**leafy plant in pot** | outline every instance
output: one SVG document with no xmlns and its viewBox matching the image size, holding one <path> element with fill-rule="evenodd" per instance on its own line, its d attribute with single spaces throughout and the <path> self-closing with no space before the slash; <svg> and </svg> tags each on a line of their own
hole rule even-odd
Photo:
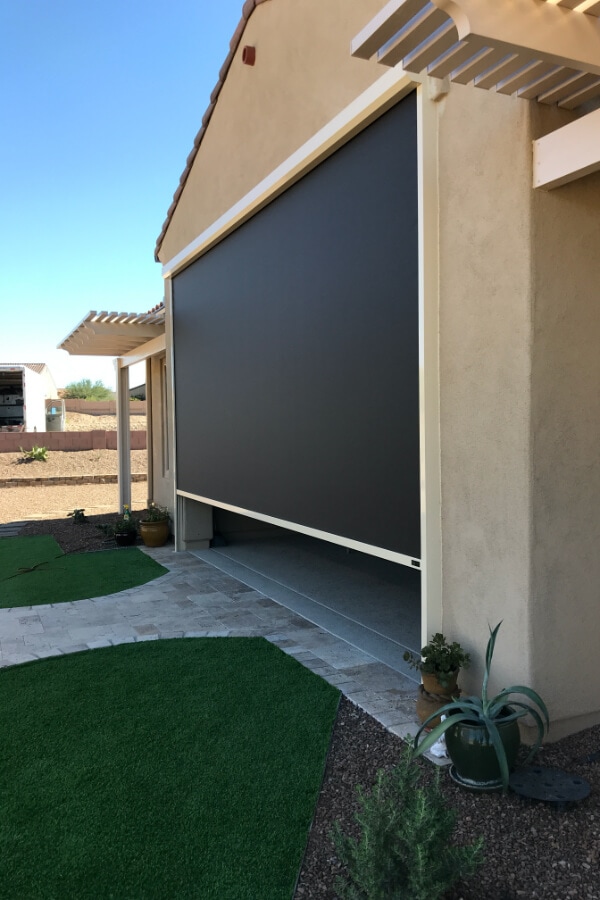
<svg viewBox="0 0 600 900">
<path fill-rule="evenodd" d="M 460 692 L 457 686 L 459 670 L 468 668 L 470 664 L 470 657 L 457 642 L 448 643 L 444 635 L 436 632 L 432 637 L 429 643 L 422 648 L 418 656 L 406 650 L 403 657 L 408 664 L 421 673 L 422 684 L 417 701 L 417 714 L 421 723 Z M 430 728 L 439 723 L 439 718 L 430 720 Z"/>
<path fill-rule="evenodd" d="M 481 696 L 468 696 L 452 700 L 423 722 L 414 739 L 413 755 L 420 756 L 444 735 L 448 754 L 453 764 L 451 771 L 452 777 L 465 787 L 481 790 L 508 790 L 509 774 L 516 761 L 520 743 L 519 718 L 530 715 L 536 725 L 537 737 L 524 763 L 528 764 L 538 750 L 549 727 L 548 711 L 540 695 L 529 687 L 518 685 L 505 688 L 492 698 L 488 697 L 488 685 L 492 660 L 500 623 L 490 633 L 486 651 L 486 657 Z M 422 735 L 436 715 L 444 715 L 445 719 L 421 740 Z"/>
<path fill-rule="evenodd" d="M 144 515 L 139 524 L 139 531 L 145 546 L 156 547 L 162 546 L 168 541 L 170 530 L 169 524 L 170 520 L 170 515 L 167 508 L 159 506 L 153 502 L 150 503 L 147 511 Z"/>
<path fill-rule="evenodd" d="M 118 546 L 129 546 L 135 544 L 138 532 L 136 522 L 132 517 L 121 516 L 112 524 L 112 534 Z"/>
</svg>

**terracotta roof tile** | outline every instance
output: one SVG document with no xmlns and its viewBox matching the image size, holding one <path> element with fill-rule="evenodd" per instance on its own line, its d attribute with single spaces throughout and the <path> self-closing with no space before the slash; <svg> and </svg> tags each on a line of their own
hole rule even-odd
<svg viewBox="0 0 600 900">
<path fill-rule="evenodd" d="M 180 177 L 179 184 L 175 192 L 160 234 L 157 240 L 155 250 L 155 260 L 159 261 L 159 253 L 168 228 L 186 182 L 188 178 L 194 161 L 228 73 L 239 45 L 247 23 L 251 15 L 256 7 L 268 0 L 246 0 L 242 8 L 241 18 L 230 41 L 230 50 L 219 72 L 218 81 L 210 95 L 209 104 L 202 118 L 202 125 L 194 141 L 192 150 L 188 156 L 184 170 Z"/>
<path fill-rule="evenodd" d="M 47 368 L 46 364 L 42 363 L 11 363 L 3 364 L 5 365 L 15 367 L 23 366 L 40 374 Z"/>
</svg>

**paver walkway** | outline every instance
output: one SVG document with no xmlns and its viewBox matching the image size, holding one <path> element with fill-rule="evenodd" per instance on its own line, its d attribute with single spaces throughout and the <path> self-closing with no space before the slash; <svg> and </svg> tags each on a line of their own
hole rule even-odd
<svg viewBox="0 0 600 900">
<path fill-rule="evenodd" d="M 155 549 L 142 548 L 170 572 L 147 584 L 115 594 L 88 600 L 0 610 L 0 667 L 41 658 L 124 643 L 177 637 L 262 636 L 337 687 L 352 701 L 368 712 L 394 733 L 404 736 L 415 731 L 415 684 L 391 668 L 189 553 L 174 553 L 171 547 Z"/>
</svg>

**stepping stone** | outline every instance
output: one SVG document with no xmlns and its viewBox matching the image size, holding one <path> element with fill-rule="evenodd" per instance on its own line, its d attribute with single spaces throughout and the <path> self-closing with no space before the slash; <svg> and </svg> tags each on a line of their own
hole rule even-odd
<svg viewBox="0 0 600 900">
<path fill-rule="evenodd" d="M 0 537 L 9 537 L 18 536 L 21 530 L 29 522 L 23 521 L 15 522 L 0 524 Z"/>
</svg>

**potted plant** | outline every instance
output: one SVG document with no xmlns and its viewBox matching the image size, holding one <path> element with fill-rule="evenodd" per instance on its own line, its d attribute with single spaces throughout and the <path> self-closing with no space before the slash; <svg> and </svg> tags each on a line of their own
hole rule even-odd
<svg viewBox="0 0 600 900">
<path fill-rule="evenodd" d="M 135 519 L 131 515 L 129 508 L 126 504 L 123 509 L 123 514 L 116 518 L 114 522 L 110 523 L 97 524 L 96 527 L 106 535 L 107 539 L 114 539 L 118 546 L 129 546 L 134 544 L 137 538 L 138 530 L 138 525 Z M 73 515 L 80 510 L 76 510 L 68 515 Z M 73 521 L 78 521 L 75 517 Z"/>
<path fill-rule="evenodd" d="M 138 532 L 138 528 L 136 520 L 131 516 L 129 507 L 125 504 L 122 516 L 118 517 L 113 524 L 109 527 L 118 546 L 129 546 L 135 544 Z"/>
<path fill-rule="evenodd" d="M 432 693 L 451 693 L 456 686 L 457 679 L 460 668 L 468 668 L 470 664 L 470 657 L 457 642 L 449 644 L 443 634 L 437 633 L 432 636 L 430 642 L 421 649 L 419 657 L 406 650 L 403 658 L 413 668 L 419 671 L 426 690 Z"/>
<path fill-rule="evenodd" d="M 151 502 L 139 523 L 139 531 L 145 546 L 156 547 L 162 546 L 168 541 L 170 530 L 169 526 L 170 516 L 168 509 Z"/>
<path fill-rule="evenodd" d="M 466 787 L 482 790 L 508 789 L 509 771 L 514 766 L 520 745 L 519 719 L 529 714 L 536 725 L 537 737 L 525 761 L 526 766 L 536 753 L 549 727 L 549 720 L 547 708 L 538 693 L 526 686 L 517 685 L 502 689 L 496 696 L 488 697 L 488 686 L 491 664 L 500 623 L 490 633 L 486 651 L 485 667 L 481 695 L 454 699 L 439 709 L 437 714 L 446 716 L 428 735 L 420 739 L 434 715 L 425 720 L 415 736 L 413 751 L 415 756 L 421 755 L 444 735 L 448 754 L 453 764 L 451 774 L 456 781 Z"/>
<path fill-rule="evenodd" d="M 422 648 L 418 656 L 408 651 L 405 652 L 403 658 L 413 668 L 420 672 L 422 681 L 417 700 L 417 716 L 421 722 L 430 719 L 429 727 L 434 727 L 440 720 L 431 718 L 432 714 L 460 692 L 457 683 L 459 670 L 470 666 L 470 657 L 457 642 L 448 643 L 444 635 L 436 632 L 432 637 L 429 643 Z"/>
</svg>

